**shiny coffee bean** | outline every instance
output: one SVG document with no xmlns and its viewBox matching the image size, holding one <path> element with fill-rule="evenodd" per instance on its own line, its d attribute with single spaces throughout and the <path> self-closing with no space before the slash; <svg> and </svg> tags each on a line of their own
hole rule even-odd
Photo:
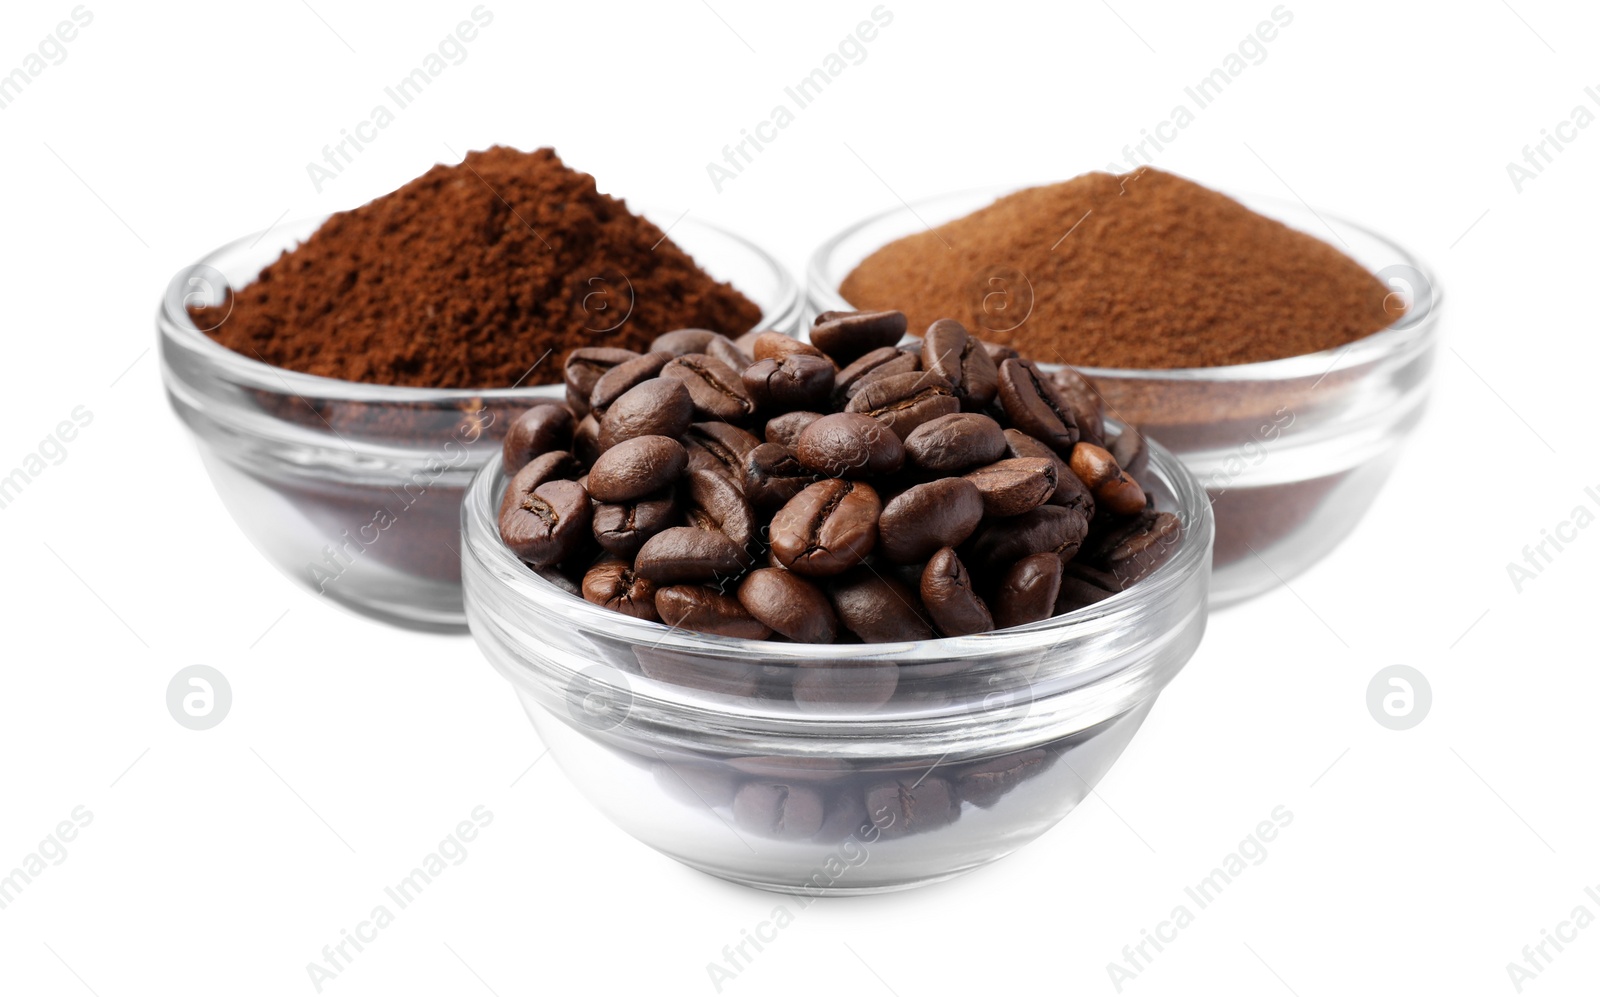
<svg viewBox="0 0 1600 997">
<path fill-rule="evenodd" d="M 746 557 L 741 547 L 719 531 L 689 526 L 668 528 L 650 537 L 639 550 L 633 565 L 635 573 L 661 586 L 688 583 L 723 583 L 741 574 L 746 564 Z"/>
<path fill-rule="evenodd" d="M 811 423 L 800 435 L 793 452 L 801 464 L 818 474 L 830 477 L 874 477 L 892 473 L 900 469 L 906 456 L 902 441 L 880 421 L 864 414 L 846 412 L 827 415 Z"/>
<path fill-rule="evenodd" d="M 905 438 L 905 449 L 910 460 L 924 470 L 953 474 L 995 462 L 1006 453 L 1007 443 L 1001 426 L 988 416 L 970 412 L 962 412 L 936 418 L 917 427 Z"/>
<path fill-rule="evenodd" d="M 998 371 L 995 362 L 984 349 L 981 341 L 970 334 L 961 323 L 951 319 L 939 319 L 932 324 L 923 337 L 923 362 L 926 369 L 941 375 L 951 383 L 963 409 L 970 412 L 981 411 L 995 399 L 998 387 Z"/>
<path fill-rule="evenodd" d="M 764 331 L 759 333 L 752 339 L 750 352 L 753 362 L 757 363 L 767 360 L 781 361 L 790 356 L 798 354 L 826 359 L 825 354 L 814 345 L 802 342 L 791 336 L 772 331 Z"/>
<path fill-rule="evenodd" d="M 1146 506 L 1146 497 L 1141 487 L 1131 478 L 1127 476 L 1109 452 L 1101 447 L 1086 442 L 1078 444 L 1072 451 L 1068 466 L 1092 494 L 1098 506 L 1115 515 L 1124 516 L 1141 512 Z"/>
<path fill-rule="evenodd" d="M 919 426 L 936 418 L 959 411 L 960 405 L 949 382 L 939 375 L 924 371 L 875 378 L 867 382 L 847 403 L 845 411 L 870 415 L 882 422 L 903 440 Z"/>
<path fill-rule="evenodd" d="M 509 505 L 503 504 L 499 524 L 501 538 L 519 558 L 536 567 L 548 567 L 564 560 L 576 551 L 588 537 L 590 526 L 590 501 L 582 486 L 573 481 L 552 480 L 544 482 L 528 492 L 517 493 Z"/>
<path fill-rule="evenodd" d="M 725 364 L 734 371 L 741 371 L 753 362 L 753 358 L 732 339 L 719 334 L 713 338 L 702 352 Z"/>
<path fill-rule="evenodd" d="M 988 341 L 981 341 L 982 348 L 996 366 L 998 374 L 998 366 L 1008 359 L 1019 359 L 1021 355 L 1016 349 L 1007 345 Z"/>
<path fill-rule="evenodd" d="M 841 404 L 856 393 L 862 385 L 872 378 L 922 370 L 920 357 L 906 350 L 893 347 L 884 347 L 865 354 L 839 371 L 835 378 L 834 403 Z"/>
<path fill-rule="evenodd" d="M 989 521 L 976 532 L 968 546 L 977 559 L 977 566 L 983 576 L 994 576 L 1019 560 L 1034 554 L 1052 552 L 1065 562 L 1075 557 L 1088 534 L 1089 522 L 1078 513 L 1056 506 L 1044 505 L 1018 516 Z"/>
<path fill-rule="evenodd" d="M 985 600 L 974 591 L 970 574 L 954 550 L 947 547 L 936 552 L 924 567 L 920 582 L 920 596 L 932 622 L 943 636 L 954 637 L 984 632 L 994 629 L 994 621 Z"/>
<path fill-rule="evenodd" d="M 794 411 L 775 416 L 766 423 L 764 433 L 766 442 L 776 444 L 792 450 L 798 441 L 799 436 L 808 425 L 823 417 L 823 413 L 814 411 Z"/>
<path fill-rule="evenodd" d="M 573 454 L 562 451 L 555 451 L 541 455 L 528 463 L 515 473 L 502 497 L 499 513 L 503 517 L 511 507 L 520 503 L 539 486 L 549 481 L 573 478 L 581 472 L 581 466 Z"/>
<path fill-rule="evenodd" d="M 757 781 L 747 783 L 739 789 L 733 801 L 733 814 L 740 827 L 752 833 L 771 838 L 794 840 L 810 838 L 821 828 L 825 808 L 821 794 L 815 788 L 802 783 L 774 783 Z"/>
<path fill-rule="evenodd" d="M 1005 795 L 1042 769 L 1047 760 L 1047 753 L 1042 748 L 1031 748 L 959 767 L 952 771 L 950 777 L 961 800 L 986 809 L 995 805 Z"/>
<path fill-rule="evenodd" d="M 864 567 L 846 574 L 828 585 L 828 593 L 841 625 L 868 643 L 903 642 L 930 639 L 935 636 L 932 626 L 916 592 L 899 581 Z"/>
<path fill-rule="evenodd" d="M 572 453 L 586 465 L 592 465 L 601 452 L 599 441 L 599 420 L 592 411 L 580 420 L 574 432 Z"/>
<path fill-rule="evenodd" d="M 580 584 L 569 578 L 559 570 L 550 568 L 535 569 L 535 573 L 546 581 L 569 594 L 582 598 L 583 592 Z"/>
<path fill-rule="evenodd" d="M 1036 622 L 1049 618 L 1053 613 L 1061 585 L 1062 561 L 1052 552 L 1044 552 L 1021 559 L 1004 573 L 990 602 L 997 627 L 1004 629 Z"/>
<path fill-rule="evenodd" d="M 694 469 L 686 474 L 686 515 L 690 525 L 722 532 L 742 550 L 753 553 L 760 540 L 759 525 L 753 509 L 740 486 L 721 473 L 707 469 Z"/>
<path fill-rule="evenodd" d="M 651 435 L 678 438 L 686 431 L 693 416 L 694 407 L 687 390 L 681 383 L 657 377 L 641 381 L 618 397 L 604 409 L 600 421 L 598 440 L 601 450 L 605 451 L 626 440 Z"/>
<path fill-rule="evenodd" d="M 682 438 L 687 454 L 689 471 L 707 469 L 722 474 L 741 487 L 744 474 L 744 461 L 750 451 L 762 441 L 744 430 L 725 422 L 700 422 L 691 424 Z"/>
<path fill-rule="evenodd" d="M 1005 517 L 1019 515 L 1046 503 L 1058 488 L 1060 460 L 1042 458 L 1009 458 L 987 465 L 964 476 L 979 490 L 985 515 L 992 517 Z"/>
<path fill-rule="evenodd" d="M 884 780 L 870 785 L 865 791 L 865 804 L 870 820 L 878 827 L 883 838 L 895 838 L 935 830 L 953 823 L 960 815 L 960 802 L 952 785 L 943 777 L 936 775 L 919 775 L 914 772 L 898 778 Z"/>
<path fill-rule="evenodd" d="M 1167 512 L 1158 513 L 1146 511 L 1131 523 L 1116 528 L 1100 540 L 1090 558 L 1093 564 L 1112 575 L 1121 587 L 1125 588 L 1147 577 L 1168 560 L 1181 547 L 1182 527 L 1177 515 Z"/>
<path fill-rule="evenodd" d="M 1005 432 L 1009 457 L 1014 458 L 1047 458 L 1055 464 L 1057 475 L 1057 488 L 1054 494 L 1048 499 L 1049 503 L 1078 511 L 1087 519 L 1092 519 L 1095 511 L 1093 499 L 1088 490 L 1071 470 L 1066 461 L 1051 448 L 1020 430 L 1007 428 Z"/>
<path fill-rule="evenodd" d="M 771 414 L 821 407 L 827 403 L 833 391 L 836 369 L 832 361 L 823 356 L 793 352 L 782 357 L 758 360 L 744 370 L 741 376 L 745 387 L 761 411 Z"/>
<path fill-rule="evenodd" d="M 654 605 L 656 586 L 654 582 L 637 574 L 627 560 L 612 556 L 601 559 L 584 575 L 581 592 L 583 597 L 590 602 L 636 618 L 654 621 L 659 619 Z"/>
<path fill-rule="evenodd" d="M 738 600 L 753 617 L 789 639 L 804 643 L 833 643 L 837 637 L 838 623 L 833 607 L 825 593 L 813 583 L 791 572 L 777 568 L 761 568 L 749 573 L 738 589 Z"/>
<path fill-rule="evenodd" d="M 860 563 L 871 553 L 878 540 L 878 520 L 881 509 L 880 499 L 872 487 L 860 482 L 831 478 L 812 484 L 800 492 L 774 514 L 770 528 L 771 552 L 785 568 L 813 577 L 838 575 Z"/>
<path fill-rule="evenodd" d="M 565 405 L 552 402 L 535 405 L 512 420 L 502 445 L 502 465 L 506 473 L 513 474 L 535 458 L 549 452 L 570 450 L 576 421 Z"/>
<path fill-rule="evenodd" d="M 1122 589 L 1121 583 L 1112 574 L 1090 566 L 1077 559 L 1064 567 L 1061 586 L 1054 612 L 1059 615 L 1092 605 L 1104 600 Z"/>
<path fill-rule="evenodd" d="M 603 417 L 607 409 L 625 393 L 640 383 L 658 377 L 663 367 L 674 357 L 668 352 L 651 352 L 622 363 L 605 372 L 596 382 L 590 396 L 590 410 Z"/>
<path fill-rule="evenodd" d="M 1113 459 L 1128 474 L 1136 478 L 1144 473 L 1148 465 L 1149 453 L 1144 434 L 1136 427 L 1131 426 L 1124 429 L 1108 447 Z"/>
<path fill-rule="evenodd" d="M 874 708 L 888 702 L 899 684 L 899 669 L 893 662 L 844 660 L 803 664 L 796 669 L 791 692 L 798 707 L 803 711 L 816 712 L 848 707 L 858 710 Z"/>
<path fill-rule="evenodd" d="M 681 381 L 689 391 L 699 417 L 706 420 L 741 421 L 755 411 L 754 401 L 745 387 L 739 374 L 729 365 L 706 354 L 689 354 L 672 359 L 661 371 L 661 376 Z"/>
<path fill-rule="evenodd" d="M 1099 446 L 1105 446 L 1104 400 L 1091 381 L 1072 367 L 1060 367 L 1048 375 L 1071 406 L 1081 439 Z"/>
<path fill-rule="evenodd" d="M 698 653 L 653 646 L 635 646 L 634 652 L 641 673 L 652 680 L 669 685 L 701 690 L 738 699 L 745 699 L 755 696 L 760 688 L 762 675 L 760 665 L 738 658 L 711 658 Z M 686 592 L 705 588 L 700 586 L 673 586 L 674 594 L 663 599 L 662 588 L 657 591 L 657 608 L 659 616 L 665 603 L 670 607 L 682 607 L 687 602 L 698 606 L 697 596 Z M 749 632 L 759 633 L 765 630 L 751 620 L 745 622 L 758 628 Z M 663 615 L 662 622 L 674 626 L 671 620 Z M 723 635 L 743 637 L 743 632 Z M 703 589 L 715 596 L 716 589 Z"/>
<path fill-rule="evenodd" d="M 816 474 L 803 466 L 789 449 L 774 443 L 766 443 L 752 449 L 746 458 L 743 490 L 755 509 L 766 512 L 778 509 L 816 480 Z"/>
<path fill-rule="evenodd" d="M 904 564 L 921 563 L 943 547 L 955 547 L 967 541 L 984 516 L 983 498 L 975 484 L 963 478 L 942 478 L 916 485 L 898 494 L 885 505 L 879 520 L 879 552 L 893 562 Z"/>
<path fill-rule="evenodd" d="M 719 335 L 712 330 L 689 328 L 664 333 L 656 337 L 649 346 L 649 352 L 665 352 L 675 357 L 691 353 L 704 353 L 711 342 Z"/>
<path fill-rule="evenodd" d="M 592 529 L 595 539 L 603 549 L 614 556 L 631 560 L 646 540 L 665 529 L 679 524 L 680 516 L 673 489 L 669 487 L 662 492 L 653 494 L 630 503 L 595 503 L 592 514 Z"/>
<path fill-rule="evenodd" d="M 630 502 L 664 489 L 683 473 L 687 459 L 683 446 L 676 440 L 662 436 L 645 436 L 626 441 L 606 451 L 594 462 L 589 475 L 590 493 L 601 502 Z"/>
<path fill-rule="evenodd" d="M 597 348 L 580 348 L 572 351 L 565 362 L 563 372 L 567 403 L 575 417 L 580 419 L 590 412 L 590 398 L 596 384 L 605 373 L 615 367 L 641 355 L 631 350 L 601 347 Z"/>
<path fill-rule="evenodd" d="M 810 333 L 811 342 L 838 363 L 844 365 L 873 350 L 897 344 L 906 333 L 906 320 L 903 313 L 896 311 L 864 312 L 830 312 L 818 314 Z"/>
<path fill-rule="evenodd" d="M 660 587 L 656 594 L 656 609 L 661 621 L 669 626 L 691 631 L 752 640 L 763 640 L 770 636 L 771 630 L 748 613 L 735 597 L 710 586 L 689 584 Z"/>
<path fill-rule="evenodd" d="M 998 397 L 1012 425 L 1047 444 L 1063 457 L 1069 456 L 1072 448 L 1080 437 L 1071 403 L 1058 384 L 1031 362 L 1013 359 L 1000 364 Z"/>
</svg>

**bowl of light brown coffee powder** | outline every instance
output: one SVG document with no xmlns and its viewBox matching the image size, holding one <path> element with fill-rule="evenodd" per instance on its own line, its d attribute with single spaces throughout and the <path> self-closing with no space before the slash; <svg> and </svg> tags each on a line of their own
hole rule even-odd
<svg viewBox="0 0 1600 997">
<path fill-rule="evenodd" d="M 282 225 L 224 246 L 178 273 L 164 295 L 156 321 L 168 399 L 191 432 L 223 503 L 257 548 L 284 573 L 347 607 L 392 622 L 427 628 L 462 629 L 459 534 L 461 496 L 474 473 L 498 452 L 513 418 L 540 401 L 565 397 L 564 371 L 572 354 L 633 355 L 673 330 L 696 329 L 724 341 L 761 329 L 793 333 L 804 302 L 792 278 L 770 253 L 734 234 L 676 211 L 636 213 L 550 152 L 493 148 L 435 168 L 398 190 L 352 210 Z"/>
<path fill-rule="evenodd" d="M 1415 256 L 1378 234 L 1296 202 L 1224 195 L 1167 172 L 1147 168 L 1127 175 L 1092 173 L 1058 184 L 963 191 L 911 203 L 858 222 L 824 243 L 810 260 L 807 291 L 812 312 L 895 307 L 907 313 L 913 335 L 938 317 L 955 316 L 990 344 L 1076 367 L 1090 378 L 1112 416 L 1163 442 L 1207 485 L 1217 522 L 1212 605 L 1226 605 L 1268 590 L 1322 558 L 1349 534 L 1385 481 L 1425 406 L 1437 335 L 1439 284 Z"/>
</svg>

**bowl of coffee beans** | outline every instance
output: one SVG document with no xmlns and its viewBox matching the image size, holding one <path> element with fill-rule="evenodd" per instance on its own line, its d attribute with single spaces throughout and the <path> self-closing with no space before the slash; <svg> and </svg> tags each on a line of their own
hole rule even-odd
<svg viewBox="0 0 1600 997">
<path fill-rule="evenodd" d="M 1117 420 L 1165 444 L 1200 478 L 1213 502 L 1217 528 L 1212 598 L 1217 607 L 1265 592 L 1319 561 L 1350 534 L 1392 471 L 1429 395 L 1442 296 L 1436 279 L 1414 255 L 1375 232 L 1294 201 L 1227 195 L 1149 167 L 1121 175 L 1090 173 L 1062 183 L 961 191 L 897 207 L 850 225 L 817 249 L 808 268 L 808 295 L 813 311 L 893 306 L 907 312 L 913 333 L 940 317 L 955 317 L 988 341 L 1006 344 L 1042 362 L 1075 366 Z"/>
<path fill-rule="evenodd" d="M 806 343 L 772 333 L 746 337 L 747 362 L 697 331 L 667 334 L 651 352 L 569 379 L 566 399 L 533 406 L 512 419 L 501 457 L 474 478 L 462 507 L 463 579 L 468 623 L 482 651 L 511 683 L 552 754 L 596 806 L 635 837 L 690 866 L 747 885 L 795 893 L 869 893 L 930 883 L 995 860 L 1038 836 L 1068 813 L 1112 764 L 1204 634 L 1214 521 L 1203 489 L 1172 454 L 1115 422 L 1070 368 L 1050 371 L 945 319 L 910 341 L 902 312 L 821 314 Z"/>
</svg>

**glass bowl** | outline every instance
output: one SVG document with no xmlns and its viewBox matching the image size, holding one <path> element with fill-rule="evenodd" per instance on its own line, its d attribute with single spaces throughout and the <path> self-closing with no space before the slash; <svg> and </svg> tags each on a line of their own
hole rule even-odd
<svg viewBox="0 0 1600 997">
<path fill-rule="evenodd" d="M 1103 396 L 1108 413 L 1161 441 L 1200 479 L 1211 498 L 1216 521 L 1216 547 L 1211 599 L 1217 608 L 1274 588 L 1327 555 L 1354 529 L 1395 466 L 1402 443 L 1422 416 L 1434 363 L 1441 292 L 1433 274 L 1413 254 L 1365 228 L 1290 201 L 1234 195 L 1244 206 L 1319 238 L 1332 230 L 1346 253 L 1372 271 L 1408 303 L 1407 313 L 1390 327 L 1339 349 L 1261 363 L 1189 369 L 1120 369 L 1081 367 Z M 857 222 L 823 243 L 813 254 L 807 271 L 809 314 L 853 308 L 838 292 L 843 279 L 867 256 L 889 242 L 971 213 L 1020 188 L 1014 185 L 961 191 L 904 205 Z M 1017 280 L 995 304 L 998 328 L 1016 328 L 1016 313 L 1031 310 L 1030 284 Z"/>
<path fill-rule="evenodd" d="M 292 222 L 224 246 L 177 274 L 167 289 L 156 317 L 163 377 L 170 402 L 198 444 L 202 460 L 226 508 L 257 549 L 289 577 L 358 612 L 387 621 L 425 629 L 460 630 L 465 626 L 460 584 L 459 517 L 461 499 L 474 473 L 497 454 L 505 425 L 538 398 L 562 397 L 561 385 L 495 390 L 440 390 L 355 383 L 283 370 L 219 345 L 194 324 L 185 305 L 221 302 L 228 287 L 245 287 L 270 262 L 311 235 L 324 218 Z M 672 238 L 712 276 L 731 283 L 763 309 L 758 327 L 793 333 L 804 305 L 795 280 L 775 258 L 744 238 L 696 219 L 682 218 L 672 228 Z M 668 224 L 676 214 L 644 211 L 659 224 Z"/>
<path fill-rule="evenodd" d="M 1205 630 L 1213 521 L 1203 488 L 1168 451 L 1154 445 L 1147 475 L 1163 507 L 1178 514 L 1184 531 L 1167 561 L 1147 578 L 1098 604 L 1028 626 L 974 636 L 898 643 L 817 645 L 704 635 L 636 619 L 588 603 L 522 564 L 499 540 L 496 515 L 506 478 L 493 459 L 474 479 L 462 508 L 464 586 L 469 627 L 484 654 L 511 684 L 551 754 L 584 795 L 618 826 L 664 854 L 712 875 L 764 890 L 815 895 L 875 893 L 936 882 L 1001 858 L 1045 832 L 1083 799 L 1121 754 L 1164 686 L 1190 658 Z"/>
</svg>

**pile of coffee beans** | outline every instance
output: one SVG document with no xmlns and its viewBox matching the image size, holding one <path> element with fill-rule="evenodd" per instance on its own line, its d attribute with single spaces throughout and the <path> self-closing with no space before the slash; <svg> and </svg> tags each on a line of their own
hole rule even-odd
<svg viewBox="0 0 1600 997">
<path fill-rule="evenodd" d="M 1137 481 L 1147 461 L 1143 438 L 1132 429 L 1108 440 L 1099 394 L 1071 368 L 1046 371 L 1007 347 L 982 341 L 956 321 L 940 320 L 909 342 L 902 312 L 820 314 L 807 344 L 771 331 L 732 340 L 707 330 L 680 330 L 657 337 L 648 353 L 599 347 L 574 350 L 565 366 L 566 402 L 538 405 L 516 418 L 504 442 L 504 467 L 512 476 L 498 515 L 501 538 L 518 557 L 567 590 L 627 615 L 709 634 L 813 643 L 902 641 L 959 636 L 1028 624 L 1099 601 L 1145 577 L 1177 549 L 1182 527 Z"/>
</svg>

